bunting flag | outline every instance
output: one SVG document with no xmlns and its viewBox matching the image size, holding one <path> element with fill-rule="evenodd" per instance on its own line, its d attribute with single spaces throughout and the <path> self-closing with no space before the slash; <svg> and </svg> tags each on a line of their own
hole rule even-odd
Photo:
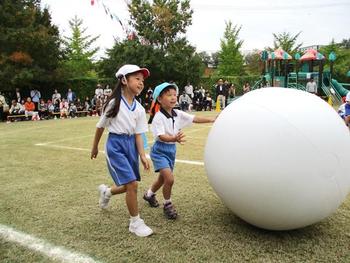
<svg viewBox="0 0 350 263">
<path fill-rule="evenodd" d="M 107 16 L 109 16 L 111 20 L 114 20 L 118 22 L 122 28 L 126 35 L 130 34 L 122 22 L 116 14 L 112 12 L 111 11 L 108 6 L 105 5 L 102 0 L 96 0 L 96 1 L 98 4 L 101 3 L 104 10 Z M 95 0 L 90 0 L 92 7 L 95 3 Z M 129 3 L 125 0 L 125 3 L 127 4 Z"/>
</svg>

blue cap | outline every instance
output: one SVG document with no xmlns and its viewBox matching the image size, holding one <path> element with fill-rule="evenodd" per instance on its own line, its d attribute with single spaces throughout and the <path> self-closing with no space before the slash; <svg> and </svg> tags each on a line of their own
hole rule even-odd
<svg viewBox="0 0 350 263">
<path fill-rule="evenodd" d="M 159 84 L 159 85 L 155 87 L 155 89 L 153 93 L 153 99 L 156 100 L 157 98 L 164 89 L 170 86 L 174 87 L 176 90 L 176 85 L 171 83 L 165 82 L 161 84 Z"/>
</svg>

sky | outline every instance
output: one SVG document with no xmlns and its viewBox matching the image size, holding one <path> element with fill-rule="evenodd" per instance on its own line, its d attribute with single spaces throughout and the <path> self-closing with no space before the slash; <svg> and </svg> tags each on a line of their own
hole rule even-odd
<svg viewBox="0 0 350 263">
<path fill-rule="evenodd" d="M 191 6 L 194 12 L 192 18 L 192 25 L 188 27 L 186 35 L 190 43 L 197 48 L 198 52 L 202 51 L 213 52 L 220 50 L 220 42 L 223 37 L 226 22 L 230 21 L 235 25 L 241 26 L 239 38 L 244 41 L 241 52 L 246 52 L 255 49 L 263 49 L 268 46 L 273 46 L 273 33 L 289 32 L 292 36 L 302 31 L 297 41 L 305 46 L 329 44 L 333 38 L 337 42 L 350 38 L 349 28 L 350 24 L 350 0 L 278 0 L 205 0 L 191 0 Z M 104 50 L 112 47 L 115 39 L 125 39 L 126 33 L 116 19 L 113 20 L 106 14 L 102 2 L 114 14 L 120 19 L 126 27 L 129 17 L 126 4 L 127 0 L 96 0 L 93 6 L 90 0 L 42 0 L 42 6 L 48 6 L 52 17 L 52 22 L 58 26 L 62 35 L 69 36 L 71 32 L 68 21 L 76 15 L 83 20 L 83 26 L 87 28 L 86 33 L 94 36 L 101 35 L 96 44 L 101 48 L 97 56 L 104 56 Z"/>
</svg>

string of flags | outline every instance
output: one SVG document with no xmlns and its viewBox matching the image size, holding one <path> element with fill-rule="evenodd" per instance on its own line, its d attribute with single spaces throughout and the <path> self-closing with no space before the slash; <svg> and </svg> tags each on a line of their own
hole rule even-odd
<svg viewBox="0 0 350 263">
<path fill-rule="evenodd" d="M 100 7 L 101 4 L 103 8 L 107 16 L 108 16 L 113 20 L 117 21 L 119 23 L 126 35 L 128 40 L 133 40 L 138 37 L 142 45 L 148 45 L 151 43 L 145 39 L 141 37 L 137 36 L 136 32 L 135 32 L 131 30 L 126 26 L 123 23 L 119 17 L 113 12 L 110 9 L 103 1 L 104 0 L 90 0 L 91 7 L 92 6 L 94 6 L 96 2 Z M 131 3 L 130 2 L 129 0 L 124 0 L 124 1 L 127 6 Z"/>
</svg>

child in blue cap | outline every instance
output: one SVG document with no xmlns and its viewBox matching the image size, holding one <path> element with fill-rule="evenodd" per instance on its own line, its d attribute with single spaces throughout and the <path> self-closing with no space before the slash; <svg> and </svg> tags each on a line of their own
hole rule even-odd
<svg viewBox="0 0 350 263">
<path fill-rule="evenodd" d="M 176 142 L 182 144 L 185 142 L 185 136 L 181 129 L 185 127 L 189 126 L 193 123 L 206 123 L 213 122 L 217 118 L 209 117 L 202 117 L 191 115 L 183 111 L 174 109 L 177 102 L 176 84 L 165 82 L 156 87 L 153 94 L 154 101 L 160 105 L 160 109 L 155 115 L 152 121 L 151 128 L 153 134 L 155 138 L 155 142 L 151 149 L 150 155 L 154 166 L 155 172 L 159 172 L 158 178 L 154 182 L 145 194 L 143 198 L 149 203 L 151 207 L 158 207 L 159 204 L 155 196 L 157 191 L 162 187 L 164 202 L 163 208 L 165 216 L 169 219 L 177 219 L 177 213 L 171 199 L 171 193 L 174 182 L 174 177 L 173 172 L 176 153 Z"/>
</svg>

